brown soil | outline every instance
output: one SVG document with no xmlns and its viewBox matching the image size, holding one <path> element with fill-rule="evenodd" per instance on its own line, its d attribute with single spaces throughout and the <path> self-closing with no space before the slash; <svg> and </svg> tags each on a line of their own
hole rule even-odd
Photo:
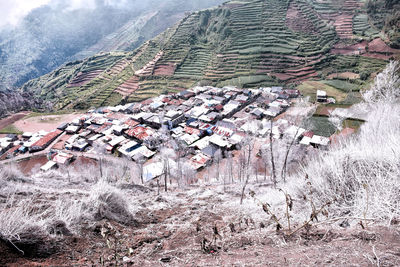
<svg viewBox="0 0 400 267">
<path fill-rule="evenodd" d="M 362 42 L 352 45 L 347 45 L 343 43 L 339 43 L 335 45 L 333 49 L 332 48 L 331 53 L 335 54 L 350 55 L 356 55 L 360 54 L 365 53 L 365 48 L 367 45 L 367 41 L 362 41 Z"/>
<path fill-rule="evenodd" d="M 116 90 L 117 93 L 119 93 L 124 96 L 128 96 L 134 92 L 139 89 L 140 85 L 139 84 L 139 77 L 135 75 L 136 76 L 133 76 L 125 82 L 119 86 Z"/>
<path fill-rule="evenodd" d="M 63 135 L 58 141 L 52 148 L 52 149 L 59 150 L 63 150 L 64 148 L 65 142 L 72 136 L 68 135 Z"/>
<path fill-rule="evenodd" d="M 97 164 L 98 164 L 96 160 L 85 157 L 80 156 L 70 165 L 72 166 L 76 169 L 81 167 L 84 166 L 97 166 Z"/>
<path fill-rule="evenodd" d="M 338 35 L 340 39 L 351 39 L 353 36 L 353 30 L 352 19 L 353 15 L 348 14 L 344 14 L 339 16 L 335 19 L 334 25 L 336 29 L 337 35 Z"/>
<path fill-rule="evenodd" d="M 106 73 L 112 76 L 113 76 L 117 75 L 129 65 L 129 61 L 125 59 L 121 60 L 110 69 Z"/>
<path fill-rule="evenodd" d="M 31 175 L 33 171 L 39 171 L 40 167 L 47 163 L 48 161 L 47 157 L 46 155 L 42 155 L 40 156 L 35 156 L 29 159 L 20 161 L 17 163 L 18 167 L 18 169 L 20 169 L 24 175 Z"/>
<path fill-rule="evenodd" d="M 125 227 L 114 222 L 102 221 L 82 232 L 82 237 L 65 237 L 58 252 L 47 258 L 24 258 L 12 251 L 4 245 L 0 245 L 0 265 L 8 266 L 101 266 L 101 261 L 105 262 L 105 266 L 267 266 L 400 266 L 400 237 L 398 228 L 371 227 L 366 230 L 360 228 L 342 229 L 334 227 L 321 227 L 300 231 L 289 238 L 261 227 L 250 218 L 243 218 L 235 222 L 224 221 L 223 215 L 212 211 L 197 210 L 196 205 L 184 204 L 184 206 L 160 209 L 155 211 L 141 212 L 142 222 L 139 227 Z M 100 234 L 100 230 L 110 226 L 121 236 L 117 239 L 111 239 L 110 245 L 111 249 L 107 246 L 105 240 Z M 174 217 L 176 219 L 172 228 L 168 224 Z M 198 218 L 196 223 L 190 223 L 194 218 Z M 113 259 L 116 254 L 117 260 Z"/>
<path fill-rule="evenodd" d="M 294 31 L 312 34 L 318 34 L 319 31 L 315 28 L 314 24 L 306 17 L 294 2 L 291 2 L 289 6 L 289 7 L 286 18 L 286 23 L 287 27 Z"/>
<path fill-rule="evenodd" d="M 168 63 L 166 64 L 161 64 L 156 66 L 154 70 L 154 75 L 157 76 L 171 76 L 174 74 L 176 67 L 177 66 L 173 63 Z"/>
<path fill-rule="evenodd" d="M 293 76 L 288 74 L 282 73 L 273 73 L 272 75 L 277 77 L 279 80 L 284 81 L 288 80 L 292 78 L 293 78 Z"/>
<path fill-rule="evenodd" d="M 10 125 L 11 125 L 24 117 L 30 113 L 26 111 L 25 112 L 21 112 L 16 114 L 11 115 L 1 120 L 0 121 L 0 129 L 2 129 Z"/>
<path fill-rule="evenodd" d="M 315 113 L 318 115 L 325 116 L 329 116 L 331 112 L 335 110 L 336 109 L 335 107 L 331 107 L 323 106 L 322 108 L 318 110 L 319 111 Z"/>
<path fill-rule="evenodd" d="M 400 54 L 400 50 L 391 48 L 380 38 L 377 38 L 372 41 L 368 43 L 367 41 L 363 41 L 359 43 L 351 45 L 347 45 L 343 43 L 339 43 L 335 45 L 335 47 L 330 52 L 334 54 L 351 55 L 360 55 L 366 57 L 376 58 L 378 59 L 389 60 L 392 56 L 396 54 Z M 367 51 L 368 48 L 368 53 Z"/>
<path fill-rule="evenodd" d="M 77 76 L 72 79 L 68 85 L 68 87 L 77 87 L 82 86 L 88 83 L 94 79 L 98 76 L 104 71 L 102 70 L 95 70 L 90 72 L 84 73 L 80 72 Z"/>
<path fill-rule="evenodd" d="M 368 52 L 377 53 L 389 53 L 391 54 L 396 53 L 400 53 L 400 50 L 391 48 L 381 39 L 380 38 L 376 38 L 368 44 L 368 48 L 369 48 Z"/>
<path fill-rule="evenodd" d="M 69 114 L 67 115 L 59 115 L 41 116 L 33 117 L 17 121 L 14 125 L 20 130 L 26 132 L 37 132 L 41 130 L 43 130 L 49 132 L 55 130 L 60 124 L 64 123 L 68 123 L 75 119 L 76 118 L 78 118 L 82 116 L 82 114 Z"/>
</svg>

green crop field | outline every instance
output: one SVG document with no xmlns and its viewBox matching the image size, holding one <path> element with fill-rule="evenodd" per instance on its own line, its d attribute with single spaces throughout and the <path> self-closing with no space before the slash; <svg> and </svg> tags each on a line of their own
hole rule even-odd
<svg viewBox="0 0 400 267">
<path fill-rule="evenodd" d="M 23 133 L 19 130 L 13 125 L 10 125 L 2 129 L 0 129 L 0 134 L 15 134 L 19 135 Z"/>
<path fill-rule="evenodd" d="M 322 83 L 342 91 L 344 92 L 359 91 L 361 86 L 344 80 L 340 80 L 334 79 L 332 80 L 323 80 Z"/>
</svg>

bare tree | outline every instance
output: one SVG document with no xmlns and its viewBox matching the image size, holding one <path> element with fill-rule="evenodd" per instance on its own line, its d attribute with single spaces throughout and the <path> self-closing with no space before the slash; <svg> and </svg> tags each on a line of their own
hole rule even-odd
<svg viewBox="0 0 400 267">
<path fill-rule="evenodd" d="M 286 140 L 286 149 L 282 167 L 281 172 L 281 179 L 285 182 L 286 182 L 287 170 L 287 165 L 289 156 L 296 141 L 299 137 L 300 133 L 300 130 L 305 128 L 305 129 L 309 128 L 309 123 L 308 123 L 310 118 L 314 113 L 316 109 L 316 105 L 310 106 L 308 99 L 304 99 L 304 100 L 298 103 L 295 107 L 299 108 L 303 108 L 305 111 L 305 113 L 300 112 L 294 116 L 291 116 L 292 118 L 293 123 L 298 125 L 297 127 L 296 125 L 296 130 L 293 136 L 289 136 L 288 140 Z"/>
<path fill-rule="evenodd" d="M 253 150 L 254 152 L 255 141 L 255 137 L 253 136 L 249 136 L 243 140 L 243 150 L 245 154 L 245 181 L 243 186 L 242 189 L 240 204 L 242 204 L 246 187 L 249 181 L 249 179 L 251 175 L 251 169 L 252 163 L 251 165 Z"/>
<path fill-rule="evenodd" d="M 184 182 L 188 185 L 192 183 L 196 175 L 196 172 L 187 160 L 183 163 L 182 174 L 183 172 L 183 177 L 185 177 Z"/>
<path fill-rule="evenodd" d="M 142 184 L 144 184 L 144 180 L 143 175 L 144 175 L 143 171 L 144 167 L 144 163 L 146 162 L 146 158 L 142 155 L 141 154 L 135 159 L 137 170 L 138 170 L 139 178 Z"/>
<path fill-rule="evenodd" d="M 269 136 L 270 146 L 270 156 L 272 171 L 271 178 L 274 185 L 276 188 L 277 180 L 276 171 L 274 155 L 273 146 L 273 121 L 271 118 L 270 123 L 270 132 Z"/>
<path fill-rule="evenodd" d="M 215 153 L 214 155 L 213 162 L 215 163 L 216 167 L 216 178 L 219 182 L 220 174 L 220 165 L 222 158 L 222 152 L 219 148 Z"/>
<path fill-rule="evenodd" d="M 106 153 L 106 149 L 104 145 L 105 144 L 103 144 L 96 142 L 93 145 L 94 151 L 99 155 L 98 160 L 99 170 L 100 174 L 100 178 L 103 178 L 103 162 L 104 154 Z"/>
<path fill-rule="evenodd" d="M 231 151 L 227 151 L 226 154 L 225 175 L 224 173 L 224 191 L 225 189 L 226 183 L 226 179 L 232 183 L 233 183 L 233 158 L 232 153 Z M 226 177 L 227 176 L 229 177 Z"/>
<path fill-rule="evenodd" d="M 168 184 L 168 178 L 170 177 L 171 171 L 170 160 L 176 156 L 176 155 L 173 149 L 167 147 L 163 147 L 160 152 L 160 159 L 163 165 L 164 185 L 164 189 L 166 193 L 168 189 L 167 186 L 168 188 L 167 182 Z"/>
<path fill-rule="evenodd" d="M 183 172 L 184 157 L 186 156 L 187 151 L 187 147 L 181 142 L 172 140 L 171 142 L 173 149 L 169 149 L 169 154 L 171 158 L 175 158 L 177 166 L 174 172 L 174 175 L 176 179 L 179 186 L 183 180 L 184 173 Z"/>
<path fill-rule="evenodd" d="M 397 61 L 391 61 L 387 66 L 384 71 L 377 75 L 375 79 L 375 82 L 371 89 L 366 91 L 362 93 L 364 100 L 368 103 L 374 103 L 379 102 L 392 103 L 400 101 L 400 78 L 399 74 L 400 70 L 400 63 Z"/>
<path fill-rule="evenodd" d="M 270 161 L 270 156 L 269 145 L 267 150 L 263 147 L 260 148 L 261 158 L 263 163 L 264 171 L 264 182 L 266 181 L 268 172 L 268 168 Z"/>
</svg>

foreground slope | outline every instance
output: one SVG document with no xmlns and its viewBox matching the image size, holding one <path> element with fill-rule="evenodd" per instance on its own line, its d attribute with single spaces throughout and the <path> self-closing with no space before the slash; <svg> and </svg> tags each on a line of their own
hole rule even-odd
<svg viewBox="0 0 400 267">
<path fill-rule="evenodd" d="M 178 24 L 131 53 L 111 53 L 98 55 L 83 61 L 71 63 L 52 73 L 24 85 L 23 90 L 35 91 L 38 96 L 55 102 L 55 108 L 88 108 L 94 106 L 113 105 L 126 101 L 139 101 L 166 91 L 178 91 L 198 83 L 222 86 L 227 85 L 234 85 L 246 87 L 284 84 L 296 84 L 309 79 L 321 79 L 333 74 L 352 72 L 359 78 L 353 81 L 358 88 L 373 74 L 383 69 L 388 60 L 398 55 L 399 51 L 391 48 L 381 39 L 379 31 L 369 24 L 367 12 L 361 1 L 353 0 L 330 1 L 302 0 L 244 0 L 228 2 L 218 8 L 196 12 L 186 17 Z"/>
</svg>

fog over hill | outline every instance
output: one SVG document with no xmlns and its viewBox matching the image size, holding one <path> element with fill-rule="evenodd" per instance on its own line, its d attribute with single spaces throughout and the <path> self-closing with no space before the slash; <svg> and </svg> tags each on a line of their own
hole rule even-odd
<svg viewBox="0 0 400 267">
<path fill-rule="evenodd" d="M 1 9 L 4 13 L 0 22 L 0 90 L 13 89 L 32 79 L 47 73 L 66 62 L 80 58 L 87 57 L 102 51 L 133 49 L 168 28 L 184 17 L 185 12 L 196 10 L 220 4 L 222 0 L 190 1 L 176 0 L 148 0 L 144 1 L 132 0 L 76 0 L 72 1 L 58 0 L 41 0 L 27 1 L 20 0 L 0 3 Z"/>
</svg>

